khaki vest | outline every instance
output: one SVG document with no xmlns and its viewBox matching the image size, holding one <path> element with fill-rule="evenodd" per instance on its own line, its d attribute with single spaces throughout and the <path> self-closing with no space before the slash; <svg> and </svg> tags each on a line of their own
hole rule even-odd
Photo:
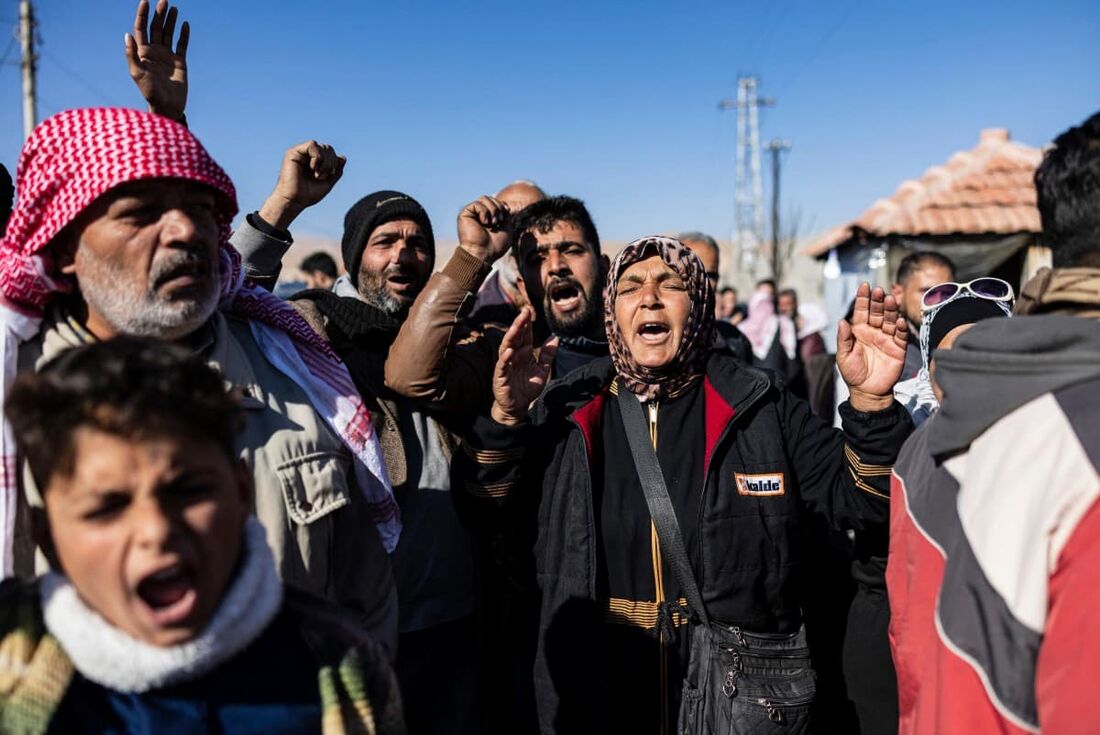
<svg viewBox="0 0 1100 735">
<path fill-rule="evenodd" d="M 242 460 L 253 470 L 255 514 L 264 527 L 281 576 L 286 583 L 342 605 L 357 616 L 367 630 L 392 655 L 396 648 L 397 606 L 390 562 L 367 510 L 365 497 L 355 483 L 350 452 L 311 404 L 303 389 L 273 366 L 260 351 L 247 320 L 236 315 L 217 313 L 205 327 L 199 351 L 224 377 L 227 387 L 240 391 L 246 421 L 237 443 Z M 64 350 L 93 339 L 81 326 L 56 314 L 45 321 L 37 338 L 20 347 L 19 370 L 36 370 Z M 17 527 L 15 557 L 17 575 L 26 577 L 45 570 L 45 561 L 30 539 L 29 513 L 23 512 Z M 42 505 L 38 491 L 24 465 L 24 498 L 31 507 Z"/>
</svg>

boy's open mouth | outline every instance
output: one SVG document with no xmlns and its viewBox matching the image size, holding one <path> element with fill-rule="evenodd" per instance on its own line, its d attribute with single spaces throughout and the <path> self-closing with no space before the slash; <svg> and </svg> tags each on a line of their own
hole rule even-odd
<svg viewBox="0 0 1100 735">
<path fill-rule="evenodd" d="M 182 563 L 176 563 L 147 576 L 137 586 L 137 595 L 147 608 L 155 624 L 159 626 L 168 626 L 180 624 L 192 614 L 197 602 L 197 591 L 192 570 Z"/>
</svg>

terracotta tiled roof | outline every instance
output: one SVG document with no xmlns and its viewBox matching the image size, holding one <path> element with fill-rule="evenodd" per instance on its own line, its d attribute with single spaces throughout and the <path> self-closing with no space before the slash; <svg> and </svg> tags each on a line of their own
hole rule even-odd
<svg viewBox="0 0 1100 735">
<path fill-rule="evenodd" d="M 930 168 L 918 179 L 903 182 L 892 197 L 878 200 L 856 220 L 828 231 L 803 251 L 807 255 L 821 255 L 861 232 L 874 236 L 902 235 L 1003 234 L 1041 231 L 1032 176 L 1042 157 L 1042 151 L 1010 140 L 1008 130 L 995 128 L 982 131 L 978 147 L 954 154 L 945 164 Z"/>
</svg>

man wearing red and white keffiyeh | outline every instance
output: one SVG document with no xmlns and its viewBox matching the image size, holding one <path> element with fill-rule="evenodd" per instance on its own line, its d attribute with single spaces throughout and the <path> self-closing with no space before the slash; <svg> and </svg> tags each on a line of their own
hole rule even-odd
<svg viewBox="0 0 1100 735">
<path fill-rule="evenodd" d="M 5 395 L 17 370 L 34 369 L 68 347 L 125 333 L 186 343 L 204 355 L 242 395 L 247 420 L 239 442 L 241 455 L 254 474 L 255 506 L 285 580 L 350 608 L 384 646 L 396 636 L 396 605 L 387 551 L 395 547 L 400 530 L 398 512 L 371 421 L 343 363 L 288 304 L 246 281 L 237 252 L 229 245 L 230 223 L 237 209 L 234 185 L 186 127 L 159 115 L 123 109 L 86 109 L 62 112 L 39 124 L 23 148 L 17 171 L 17 204 L 0 245 L 0 342 Z M 22 480 L 9 427 L 5 423 L 0 444 L 3 460 L 0 470 L 0 561 L 4 575 L 30 573 L 29 546 L 15 531 Z M 33 503 L 37 492 L 28 487 L 26 494 Z"/>
</svg>

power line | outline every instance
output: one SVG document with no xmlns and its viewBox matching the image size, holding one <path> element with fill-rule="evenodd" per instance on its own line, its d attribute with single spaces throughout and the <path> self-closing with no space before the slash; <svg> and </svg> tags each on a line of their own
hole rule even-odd
<svg viewBox="0 0 1100 735">
<path fill-rule="evenodd" d="M 12 51 L 15 47 L 16 42 L 18 39 L 14 34 L 4 52 L 0 57 L 0 67 L 8 63 L 8 59 Z M 12 65 L 18 65 L 17 63 Z"/>
<path fill-rule="evenodd" d="M 783 4 L 779 14 L 775 17 L 774 22 L 770 25 L 761 38 L 759 57 L 762 61 L 766 54 L 770 41 L 774 35 L 774 33 L 784 20 L 791 6 L 790 1 Z"/>
<path fill-rule="evenodd" d="M 62 105 L 57 104 L 49 98 L 44 96 L 40 93 L 37 93 L 37 101 L 39 104 L 39 108 L 45 113 L 42 115 L 43 119 L 51 116 L 56 113 L 68 108 Z"/>
<path fill-rule="evenodd" d="M 838 20 L 821 38 L 811 53 L 789 77 L 780 85 L 777 94 L 781 94 L 789 90 L 800 76 L 816 59 L 824 49 L 828 43 L 852 15 L 860 3 L 860 0 L 853 0 L 846 11 Z"/>
<path fill-rule="evenodd" d="M 776 15 L 776 10 L 779 6 L 778 2 L 772 2 L 767 4 L 765 12 L 760 17 L 760 21 L 757 28 L 749 35 L 750 41 L 746 43 L 743 51 L 746 62 L 751 66 L 756 65 L 759 59 L 758 53 L 761 49 L 761 42 L 766 34 L 765 29 L 768 25 L 769 21 L 774 19 Z M 780 15 L 782 11 L 780 8 Z"/>
<path fill-rule="evenodd" d="M 42 50 L 42 57 L 55 66 L 67 76 L 102 101 L 110 105 L 114 103 L 110 96 L 104 93 L 74 70 L 69 67 L 51 53 Z"/>
</svg>

